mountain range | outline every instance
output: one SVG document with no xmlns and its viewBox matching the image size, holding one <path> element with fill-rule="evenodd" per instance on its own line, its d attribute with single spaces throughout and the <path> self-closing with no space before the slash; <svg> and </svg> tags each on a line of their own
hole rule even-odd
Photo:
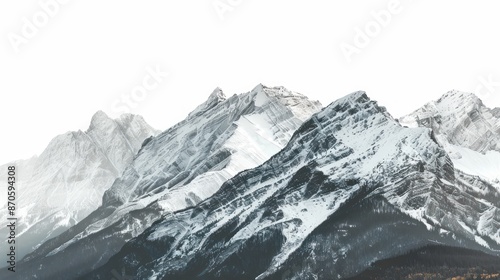
<svg viewBox="0 0 500 280">
<path fill-rule="evenodd" d="M 396 271 L 405 275 L 430 271 L 437 277 L 455 273 L 474 273 L 492 275 L 500 271 L 500 125 L 500 108 L 489 109 L 474 94 L 451 91 L 410 114 L 397 119 L 364 92 L 360 91 L 345 96 L 324 107 L 302 95 L 284 88 L 259 85 L 249 92 L 227 98 L 218 88 L 184 120 L 163 132 L 144 140 L 130 162 L 124 162 L 123 170 L 102 194 L 102 203 L 91 203 L 95 208 L 84 217 L 75 221 L 68 229 L 39 245 L 20 262 L 16 279 L 329 279 L 361 278 L 386 279 Z M 429 259 L 436 259 L 435 267 L 419 258 L 423 254 Z M 0 274 L 2 278 L 11 276 L 4 269 Z"/>
</svg>

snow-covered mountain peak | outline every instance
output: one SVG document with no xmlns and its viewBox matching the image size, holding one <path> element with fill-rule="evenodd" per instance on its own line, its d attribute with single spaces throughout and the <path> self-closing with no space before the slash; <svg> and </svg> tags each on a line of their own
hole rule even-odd
<svg viewBox="0 0 500 280">
<path fill-rule="evenodd" d="M 327 106 L 323 110 L 346 111 L 350 109 L 364 110 L 370 108 L 375 110 L 371 112 L 386 112 L 385 107 L 379 106 L 377 101 L 371 100 L 368 96 L 365 91 L 357 91 L 346 95 L 338 99 Z"/>
<path fill-rule="evenodd" d="M 99 110 L 92 116 L 91 121 L 89 127 L 85 133 L 92 133 L 93 129 L 99 131 L 94 133 L 103 133 L 108 134 L 116 128 L 120 128 L 126 130 L 130 127 L 134 127 L 136 129 L 146 128 L 155 134 L 159 133 L 151 127 L 147 123 L 142 116 L 134 114 L 126 113 L 119 116 L 118 118 L 114 119 L 110 117 L 103 111 Z"/>
<path fill-rule="evenodd" d="M 209 111 L 215 107 L 219 104 L 224 102 L 227 99 L 225 95 L 222 90 L 218 86 L 209 96 L 206 101 L 201 104 L 194 110 L 190 113 L 189 114 L 187 119 L 190 119 L 203 114 Z"/>
<path fill-rule="evenodd" d="M 118 122 L 124 124 L 128 124 L 134 122 L 145 122 L 143 117 L 140 115 L 133 114 L 129 113 L 125 113 L 121 115 L 120 115 L 118 119 L 115 120 Z"/>
<path fill-rule="evenodd" d="M 259 84 L 253 88 L 250 93 L 254 95 L 256 95 L 263 94 L 268 96 L 269 97 L 297 97 L 306 98 L 305 96 L 297 92 L 291 91 L 282 86 L 268 86 L 261 84 Z"/>
<path fill-rule="evenodd" d="M 102 126 L 102 125 L 110 122 L 113 121 L 106 113 L 100 110 L 99 110 L 92 116 L 91 121 L 89 126 L 89 130 Z"/>
<path fill-rule="evenodd" d="M 215 100 L 219 102 L 221 102 L 227 99 L 227 98 L 223 91 L 220 87 L 217 87 L 210 95 L 208 99 L 209 100 Z"/>
<path fill-rule="evenodd" d="M 482 108 L 486 108 L 480 99 L 475 94 L 471 93 L 454 90 L 451 90 L 444 94 L 437 100 L 430 102 L 408 115 L 401 118 L 401 122 L 411 126 L 417 126 L 417 120 L 425 119 L 437 115 L 440 117 L 447 116 L 451 116 L 456 119 L 458 122 L 467 117 L 476 110 L 481 110 Z"/>
<path fill-rule="evenodd" d="M 365 91 L 361 90 L 359 90 L 352 93 L 348 94 L 343 97 L 340 98 L 335 101 L 331 102 L 334 103 L 338 103 L 336 104 L 343 103 L 347 103 L 345 102 L 354 103 L 363 103 L 367 101 L 370 101 L 370 99 L 367 95 Z M 375 102 L 377 101 L 372 101 Z"/>
<path fill-rule="evenodd" d="M 335 104 L 338 106 L 342 104 L 345 104 L 351 106 L 359 106 L 359 104 L 363 104 L 372 100 L 368 97 L 365 91 L 357 91 L 346 95 L 331 103 L 331 104 Z M 375 101 L 371 101 L 375 103 L 377 102 Z"/>
<path fill-rule="evenodd" d="M 95 113 L 94 114 L 91 119 L 91 123 L 95 121 L 95 120 L 104 119 L 109 119 L 109 117 L 104 111 L 100 110 L 99 110 Z"/>
<path fill-rule="evenodd" d="M 460 114 L 468 113 L 474 110 L 484 106 L 482 102 L 475 94 L 468 92 L 464 92 L 455 90 L 451 90 L 446 93 L 436 101 L 434 105 L 435 105 L 438 110 L 444 113 L 462 115 Z"/>
<path fill-rule="evenodd" d="M 455 145 L 460 146 L 482 153 L 492 150 L 500 152 L 500 116 L 496 109 L 492 110 L 486 107 L 478 97 L 471 93 L 462 92 L 454 90 L 446 93 L 438 100 L 430 102 L 408 115 L 401 118 L 400 123 L 406 126 L 412 127 L 423 126 L 432 128 L 435 133 L 442 136 L 448 142 Z"/>
<path fill-rule="evenodd" d="M 254 87 L 251 91 L 253 92 L 257 92 L 262 91 L 266 88 L 270 88 L 266 86 L 261 83 L 260 83 Z"/>
<path fill-rule="evenodd" d="M 252 104 L 258 108 L 249 108 L 249 110 L 265 111 L 274 108 L 279 104 L 279 106 L 283 106 L 289 110 L 299 119 L 303 121 L 310 117 L 311 112 L 319 110 L 322 106 L 319 101 L 312 101 L 302 94 L 288 90 L 282 86 L 270 87 L 259 84 L 249 92 L 234 95 L 228 98 L 224 94 L 220 88 L 215 89 L 206 101 L 200 105 L 188 115 L 187 121 L 201 115 L 209 116 L 221 108 L 231 107 L 234 102 L 244 102 L 249 105 Z"/>
<path fill-rule="evenodd" d="M 275 107 L 277 103 L 288 108 L 298 118 L 303 121 L 309 118 L 311 110 L 314 111 L 321 107 L 320 101 L 312 101 L 305 96 L 297 92 L 291 91 L 282 86 L 270 87 L 260 84 L 259 84 L 249 93 L 254 102 L 255 106 L 263 108 Z"/>
<path fill-rule="evenodd" d="M 473 93 L 460 91 L 454 89 L 447 92 L 440 98 L 439 98 L 437 102 L 445 102 L 448 100 L 458 101 L 456 100 L 466 101 L 474 103 L 480 102 L 480 99 Z"/>
<path fill-rule="evenodd" d="M 360 120 L 364 121 L 365 125 L 369 125 L 368 122 L 372 122 L 376 119 L 380 119 L 380 118 L 393 120 L 392 116 L 387 112 L 385 107 L 379 106 L 377 101 L 371 100 L 364 91 L 357 91 L 340 98 L 323 109 L 323 111 L 318 114 L 318 117 L 322 116 L 329 117 L 339 114 L 347 119 L 353 115 L 356 122 Z M 379 115 L 376 117 L 373 115 Z M 370 116 L 374 116 L 371 119 Z M 360 112 L 360 114 L 356 113 Z"/>
</svg>

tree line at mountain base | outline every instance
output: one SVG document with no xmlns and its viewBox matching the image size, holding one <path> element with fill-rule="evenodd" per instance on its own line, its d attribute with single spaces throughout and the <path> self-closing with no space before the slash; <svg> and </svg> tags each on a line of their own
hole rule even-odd
<svg viewBox="0 0 500 280">
<path fill-rule="evenodd" d="M 439 279 L 466 280 L 473 279 L 500 279 L 500 258 L 478 251 L 461 248 L 437 245 L 429 245 L 416 250 L 412 251 L 404 255 L 375 262 L 371 267 L 359 275 L 351 278 L 351 280 L 372 279 L 426 279 L 424 280 Z"/>
</svg>

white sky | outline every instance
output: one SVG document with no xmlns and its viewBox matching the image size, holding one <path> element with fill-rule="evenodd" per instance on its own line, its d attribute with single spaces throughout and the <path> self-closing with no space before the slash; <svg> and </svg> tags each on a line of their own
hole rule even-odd
<svg viewBox="0 0 500 280">
<path fill-rule="evenodd" d="M 181 120 L 218 86 L 228 95 L 249 91 L 259 83 L 271 86 L 281 85 L 320 101 L 325 105 L 344 95 L 357 90 L 364 90 L 397 117 L 407 113 L 453 89 L 472 92 L 480 90 L 479 95 L 489 107 L 500 106 L 500 78 L 499 1 L 435 1 L 399 0 L 368 1 L 226 0 L 151 0 L 137 1 L 115 0 L 67 0 L 66 4 L 45 0 L 0 1 L 0 130 L 0 163 L 39 154 L 53 137 L 70 130 L 87 129 L 91 116 L 99 109 L 114 117 L 119 115 L 121 96 L 138 98 L 138 86 L 149 77 L 148 70 L 157 68 L 170 74 L 158 84 L 148 80 L 149 89 L 131 109 L 132 113 L 141 114 L 154 127 L 163 130 Z M 356 28 L 371 31 L 372 36 L 348 61 L 340 48 L 342 44 L 355 46 Z M 384 26 L 373 24 L 374 12 L 392 13 L 390 20 L 385 18 Z M 46 17 L 47 11 L 40 3 L 52 2 L 58 4 L 49 6 L 52 16 Z M 28 27 L 29 23 L 36 24 L 34 31 Z M 489 87 L 481 86 L 491 79 Z"/>
</svg>

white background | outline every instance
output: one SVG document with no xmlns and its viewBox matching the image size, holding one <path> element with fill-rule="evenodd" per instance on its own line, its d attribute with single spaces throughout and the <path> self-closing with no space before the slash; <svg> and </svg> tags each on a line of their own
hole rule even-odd
<svg viewBox="0 0 500 280">
<path fill-rule="evenodd" d="M 122 96 L 130 98 L 148 75 L 148 69 L 158 68 L 170 74 L 132 105 L 129 112 L 143 115 L 154 128 L 163 130 L 181 120 L 218 86 L 228 95 L 249 91 L 259 83 L 270 86 L 282 86 L 321 101 L 325 105 L 342 96 L 357 90 L 364 90 L 397 117 L 407 113 L 453 89 L 477 93 L 489 107 L 500 106 L 500 21 L 498 1 L 420 1 L 416 0 L 384 1 L 204 0 L 161 0 L 127 1 L 68 0 L 65 4 L 51 0 L 31 1 L 0 1 L 0 132 L 0 163 L 39 154 L 53 137 L 69 130 L 87 129 L 92 115 L 99 109 L 116 118 Z M 357 52 L 347 57 L 341 48 L 347 45 L 356 48 Z M 44 3 L 52 3 L 48 9 Z"/>
</svg>

